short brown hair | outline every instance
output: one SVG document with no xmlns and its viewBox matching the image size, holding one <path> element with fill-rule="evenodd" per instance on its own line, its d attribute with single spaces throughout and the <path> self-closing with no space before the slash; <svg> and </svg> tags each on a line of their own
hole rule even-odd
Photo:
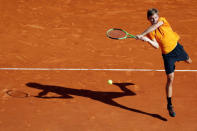
<svg viewBox="0 0 197 131">
<path fill-rule="evenodd" d="M 148 18 L 153 15 L 156 14 L 160 13 L 159 12 L 156 8 L 150 8 L 152 9 L 148 9 L 147 14 L 147 18 Z"/>
</svg>

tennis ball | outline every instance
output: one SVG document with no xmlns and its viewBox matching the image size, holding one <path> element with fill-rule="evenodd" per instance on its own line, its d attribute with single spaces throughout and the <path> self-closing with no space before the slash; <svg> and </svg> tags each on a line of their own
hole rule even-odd
<svg viewBox="0 0 197 131">
<path fill-rule="evenodd" d="M 109 85 L 113 84 L 113 81 L 112 80 L 108 80 L 108 84 L 111 84 Z"/>
</svg>

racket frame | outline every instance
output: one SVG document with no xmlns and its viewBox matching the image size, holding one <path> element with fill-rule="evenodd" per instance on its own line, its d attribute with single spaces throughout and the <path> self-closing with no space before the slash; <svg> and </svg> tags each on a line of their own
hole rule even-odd
<svg viewBox="0 0 197 131">
<path fill-rule="evenodd" d="M 115 39 L 119 40 L 129 38 L 136 38 L 136 36 L 130 34 L 124 30 L 122 29 L 116 28 L 113 28 L 109 29 L 106 33 L 107 37 L 112 38 L 110 39 Z M 125 37 L 117 38 L 110 37 L 108 34 L 108 33 L 113 30 L 119 30 L 125 33 L 126 34 Z"/>
</svg>

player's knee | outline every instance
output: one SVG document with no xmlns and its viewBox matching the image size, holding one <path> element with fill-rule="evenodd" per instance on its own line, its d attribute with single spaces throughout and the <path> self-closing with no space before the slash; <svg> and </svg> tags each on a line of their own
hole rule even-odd
<svg viewBox="0 0 197 131">
<path fill-rule="evenodd" d="M 174 79 L 174 73 L 169 74 L 167 76 L 167 80 L 169 81 L 173 81 Z"/>
<path fill-rule="evenodd" d="M 175 79 L 173 77 L 168 77 L 168 82 L 171 82 Z"/>
</svg>

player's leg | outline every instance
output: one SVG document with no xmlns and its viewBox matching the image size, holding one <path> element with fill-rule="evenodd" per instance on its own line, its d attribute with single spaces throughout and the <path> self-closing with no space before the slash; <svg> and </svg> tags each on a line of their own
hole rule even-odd
<svg viewBox="0 0 197 131">
<path fill-rule="evenodd" d="M 177 46 L 173 51 L 168 54 L 162 54 L 164 62 L 165 70 L 167 76 L 166 89 L 167 106 L 167 108 L 169 112 L 170 116 L 175 117 L 175 112 L 173 111 L 172 100 L 171 102 L 172 97 L 172 93 L 174 77 L 175 65 L 176 60 L 177 62 L 177 58 L 175 57 L 177 53 Z"/>
<path fill-rule="evenodd" d="M 189 64 L 193 63 L 192 62 L 191 58 L 189 56 L 186 51 L 185 51 L 183 46 L 182 45 L 178 43 L 177 48 L 177 54 L 179 54 L 177 57 L 177 61 L 184 61 Z"/>
<path fill-rule="evenodd" d="M 173 109 L 172 103 L 171 98 L 172 100 L 172 87 L 173 89 L 172 85 L 174 80 L 174 72 L 173 72 L 169 74 L 167 74 L 166 92 L 167 100 L 168 105 L 167 103 L 167 108 L 169 112 L 170 116 L 175 117 L 176 114 L 175 113 Z"/>
<path fill-rule="evenodd" d="M 174 72 L 173 72 L 169 74 L 167 74 L 167 78 L 166 89 L 166 93 L 167 97 L 172 97 L 172 86 L 174 78 Z"/>
</svg>

